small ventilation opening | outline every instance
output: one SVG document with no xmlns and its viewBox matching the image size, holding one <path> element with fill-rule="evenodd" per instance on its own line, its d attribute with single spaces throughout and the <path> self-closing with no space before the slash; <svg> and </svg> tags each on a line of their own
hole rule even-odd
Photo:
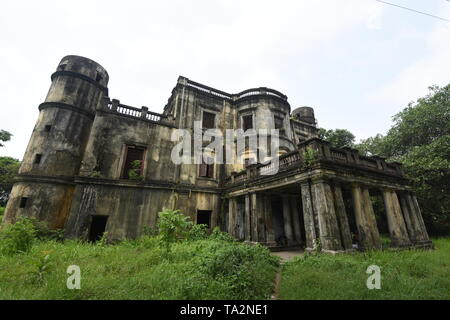
<svg viewBox="0 0 450 320">
<path fill-rule="evenodd" d="M 36 154 L 34 163 L 37 164 L 39 164 L 40 163 L 42 158 L 42 154 Z"/>
<path fill-rule="evenodd" d="M 96 80 L 98 82 L 99 82 L 103 79 L 102 75 L 98 72 L 97 71 Z"/>
<path fill-rule="evenodd" d="M 21 197 L 20 202 L 20 203 L 19 207 L 21 208 L 25 208 L 27 204 L 28 198 L 29 197 Z"/>
<path fill-rule="evenodd" d="M 107 219 L 108 221 L 108 216 L 100 216 L 96 215 L 98 216 L 92 216 L 92 218 L 89 235 L 89 241 L 94 242 L 100 240 L 104 233 L 106 229 Z"/>
<path fill-rule="evenodd" d="M 209 229 L 211 225 L 211 210 L 198 210 L 197 213 L 197 224 L 206 224 Z"/>
<path fill-rule="evenodd" d="M 45 125 L 45 132 L 50 132 L 52 127 L 51 125 Z"/>
</svg>

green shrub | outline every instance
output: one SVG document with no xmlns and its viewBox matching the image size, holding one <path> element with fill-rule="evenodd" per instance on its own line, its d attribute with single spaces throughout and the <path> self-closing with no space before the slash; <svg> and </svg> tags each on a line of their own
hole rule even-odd
<svg viewBox="0 0 450 320">
<path fill-rule="evenodd" d="M 36 232 L 35 227 L 30 219 L 26 218 L 21 218 L 14 224 L 9 224 L 3 227 L 0 233 L 0 252 L 4 254 L 9 255 L 19 253 L 28 252 L 31 248 L 35 240 Z"/>
<path fill-rule="evenodd" d="M 207 238 L 208 236 L 208 229 L 207 225 L 203 224 L 192 224 L 191 228 L 190 229 L 187 233 L 187 240 L 195 241 L 196 240 L 203 240 Z"/>
<path fill-rule="evenodd" d="M 220 231 L 220 229 L 219 227 L 215 227 L 211 233 L 212 234 L 208 237 L 212 240 L 216 240 L 223 241 L 232 242 L 236 241 L 234 239 L 229 233 Z"/>
<path fill-rule="evenodd" d="M 192 225 L 192 221 L 189 221 L 189 217 L 182 215 L 179 210 L 165 210 L 165 211 L 158 213 L 158 220 L 157 225 L 158 231 L 158 235 L 162 243 L 165 247 L 168 252 L 170 249 L 170 245 L 182 239 L 186 238 Z"/>
<path fill-rule="evenodd" d="M 133 160 L 131 164 L 131 168 L 132 169 L 128 170 L 128 175 L 129 179 L 138 181 L 142 181 L 144 178 L 141 174 L 142 161 L 140 160 Z"/>
</svg>

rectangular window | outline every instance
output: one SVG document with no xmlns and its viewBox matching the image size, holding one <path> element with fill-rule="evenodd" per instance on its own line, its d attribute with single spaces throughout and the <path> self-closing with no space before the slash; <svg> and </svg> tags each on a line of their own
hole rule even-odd
<svg viewBox="0 0 450 320">
<path fill-rule="evenodd" d="M 202 123 L 202 127 L 205 129 L 210 129 L 215 128 L 215 114 L 209 112 L 205 112 L 204 110 L 203 114 Z"/>
<path fill-rule="evenodd" d="M 202 177 L 213 178 L 214 176 L 214 163 L 209 164 L 205 162 L 205 161 L 202 156 L 202 162 L 199 166 L 199 176 Z"/>
<path fill-rule="evenodd" d="M 274 119 L 275 125 L 275 129 L 283 129 L 283 119 L 281 118 L 275 117 Z"/>
<path fill-rule="evenodd" d="M 20 202 L 19 208 L 20 207 L 21 208 L 25 208 L 27 204 L 28 198 L 26 197 L 21 197 Z"/>
<path fill-rule="evenodd" d="M 243 130 L 245 131 L 249 129 L 253 129 L 253 115 L 247 115 L 242 117 L 243 121 Z"/>
<path fill-rule="evenodd" d="M 138 176 L 142 174 L 143 164 L 143 160 L 144 156 L 145 148 L 128 145 L 126 147 L 125 162 L 123 167 L 123 171 L 121 177 L 123 179 L 129 179 L 135 176 Z M 139 162 L 136 161 L 141 161 Z"/>
<path fill-rule="evenodd" d="M 205 224 L 209 229 L 211 226 L 211 215 L 212 211 L 210 210 L 197 210 L 197 224 Z"/>
<path fill-rule="evenodd" d="M 36 154 L 34 163 L 36 164 L 40 164 L 42 158 L 42 154 Z"/>
</svg>

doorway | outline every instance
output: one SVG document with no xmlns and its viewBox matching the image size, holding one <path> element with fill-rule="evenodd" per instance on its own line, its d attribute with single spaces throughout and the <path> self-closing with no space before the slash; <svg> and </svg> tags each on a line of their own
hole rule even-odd
<svg viewBox="0 0 450 320">
<path fill-rule="evenodd" d="M 92 217 L 91 215 L 91 224 L 89 234 L 89 241 L 94 242 L 100 240 L 104 233 L 106 229 L 107 219 L 108 221 L 108 216 L 93 215 Z"/>
<path fill-rule="evenodd" d="M 210 229 L 211 225 L 211 215 L 212 211 L 210 210 L 197 210 L 197 224 L 202 224 L 207 225 L 207 228 Z"/>
</svg>

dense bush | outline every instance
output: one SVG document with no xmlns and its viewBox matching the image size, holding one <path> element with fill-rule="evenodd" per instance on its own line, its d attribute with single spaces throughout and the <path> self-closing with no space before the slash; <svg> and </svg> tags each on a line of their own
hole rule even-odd
<svg viewBox="0 0 450 320">
<path fill-rule="evenodd" d="M 21 218 L 14 224 L 10 224 L 3 226 L 0 232 L 0 252 L 7 255 L 11 255 L 11 254 L 28 252 L 31 248 L 35 240 L 36 232 L 35 226 L 33 224 L 30 219 Z"/>
</svg>

